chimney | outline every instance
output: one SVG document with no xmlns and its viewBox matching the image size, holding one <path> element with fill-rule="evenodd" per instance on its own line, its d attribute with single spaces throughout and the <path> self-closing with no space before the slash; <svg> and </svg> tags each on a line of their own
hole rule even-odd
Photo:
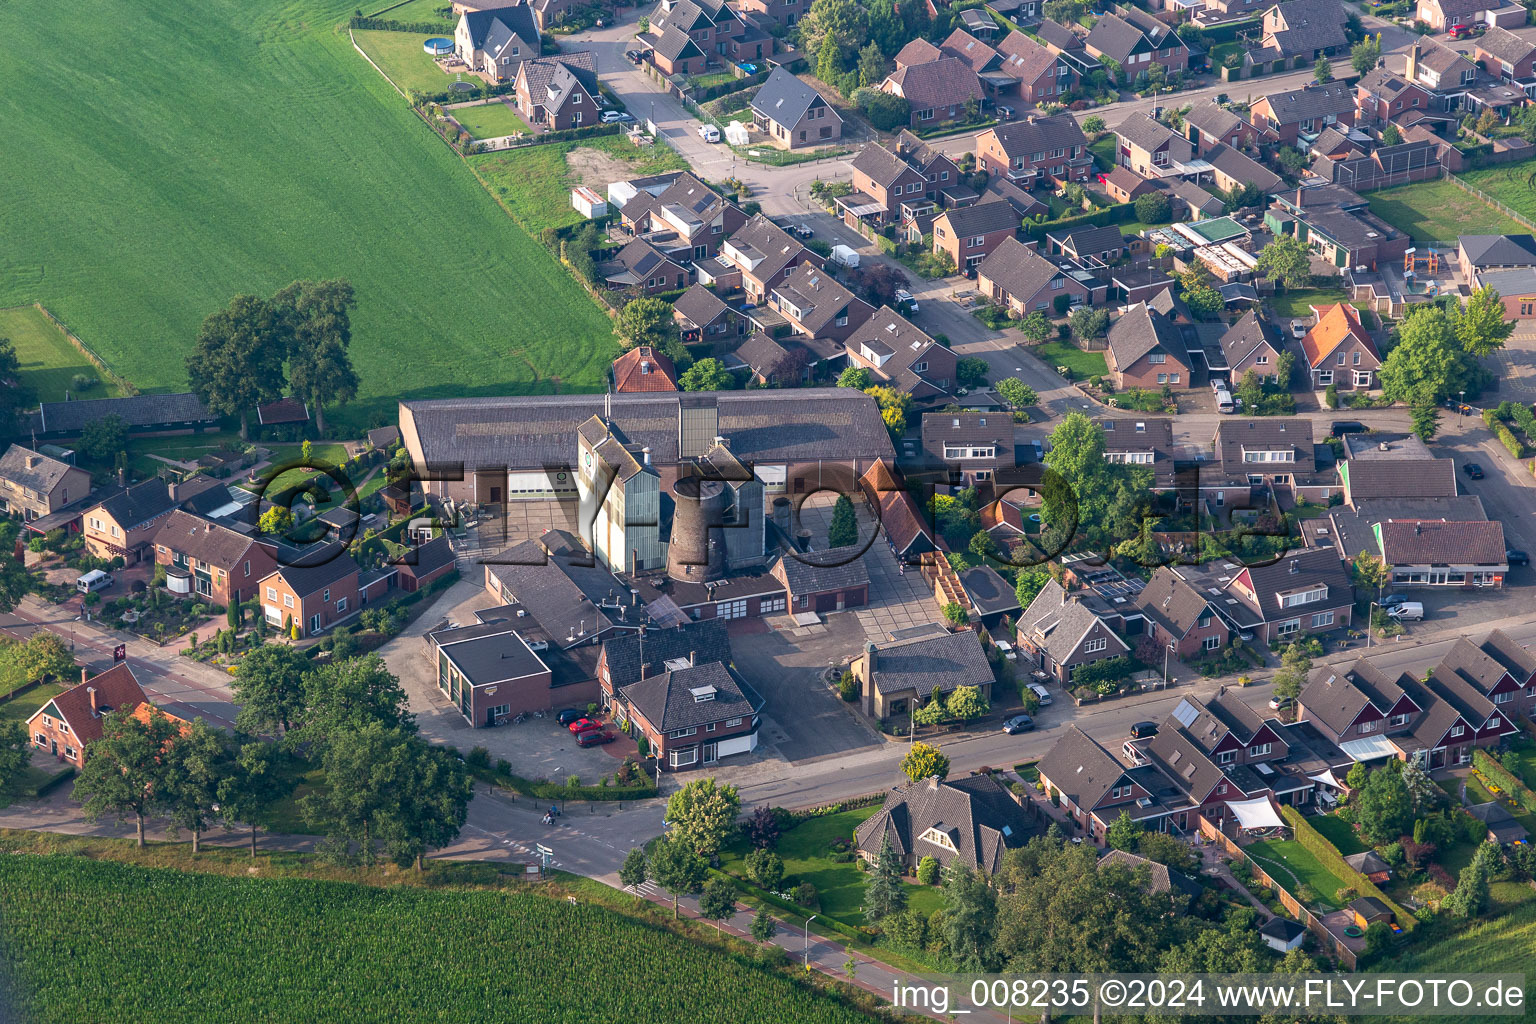
<svg viewBox="0 0 1536 1024">
<path fill-rule="evenodd" d="M 933 775 L 928 778 L 928 789 L 935 792 L 938 788 L 941 781 L 940 777 L 937 775 Z"/>
<path fill-rule="evenodd" d="M 99 717 L 97 690 L 94 686 L 87 686 L 87 692 L 89 697 L 92 716 Z"/>
<path fill-rule="evenodd" d="M 1420 57 L 1420 37 L 1416 36 L 1407 56 L 1406 71 L 1406 77 L 1411 81 L 1415 81 L 1417 77 L 1418 64 Z"/>
<path fill-rule="evenodd" d="M 41 456 L 32 454 L 29 454 L 26 458 L 26 468 L 33 469 L 37 467 L 41 461 Z"/>
<path fill-rule="evenodd" d="M 867 674 L 872 678 L 876 670 L 877 658 L 876 644 L 872 641 L 867 641 L 864 648 Z"/>
<path fill-rule="evenodd" d="M 1289 563 L 1289 574 L 1297 574 L 1299 571 L 1299 564 L 1297 559 L 1291 559 Z"/>
<path fill-rule="evenodd" d="M 640 678 L 643 679 L 648 678 L 651 673 L 650 670 L 652 666 L 648 663 L 642 663 L 640 667 Z"/>
<path fill-rule="evenodd" d="M 645 445 L 642 449 L 643 464 L 649 466 L 651 463 L 651 448 Z"/>
<path fill-rule="evenodd" d="M 83 684 L 87 682 L 88 676 L 88 671 L 86 667 L 82 666 L 81 669 L 81 683 Z"/>
<path fill-rule="evenodd" d="M 117 482 L 120 487 L 126 486 L 126 471 L 125 467 L 120 467 L 117 472 Z"/>
<path fill-rule="evenodd" d="M 174 502 L 179 501 L 179 482 L 173 481 L 168 482 L 168 492 L 170 499 Z"/>
<path fill-rule="evenodd" d="M 697 654 L 696 650 L 690 650 L 688 657 L 689 665 L 692 666 L 697 666 Z"/>
</svg>

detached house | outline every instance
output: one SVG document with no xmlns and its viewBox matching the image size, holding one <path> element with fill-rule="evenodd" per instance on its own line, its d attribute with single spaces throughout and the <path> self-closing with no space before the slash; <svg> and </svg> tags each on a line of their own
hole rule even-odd
<svg viewBox="0 0 1536 1024">
<path fill-rule="evenodd" d="M 1251 369 L 1262 381 L 1279 383 L 1288 388 L 1290 381 L 1280 381 L 1278 377 L 1279 358 L 1285 349 L 1284 340 L 1273 326 L 1255 312 L 1249 312 L 1231 325 L 1222 335 L 1220 341 L 1227 368 L 1227 376 L 1234 385 Z"/>
<path fill-rule="evenodd" d="M 1009 181 L 1029 187 L 1043 177 L 1057 183 L 1087 180 L 1093 164 L 1092 156 L 1087 151 L 1087 141 L 1076 119 L 1068 113 L 1049 117 L 1027 116 L 1024 120 L 1006 123 L 985 130 L 976 137 L 977 162 L 991 174 L 1006 177 Z"/>
<path fill-rule="evenodd" d="M 88 744 L 103 737 L 102 718 L 110 713 L 129 714 L 146 721 L 151 714 L 164 715 L 184 730 L 188 723 L 155 707 L 150 703 L 128 664 L 124 662 L 87 680 L 82 668 L 82 682 L 51 699 L 28 719 L 27 730 L 33 746 L 77 768 L 85 764 Z"/>
<path fill-rule="evenodd" d="M 1254 126 L 1269 138 L 1284 145 L 1297 145 L 1300 141 L 1310 142 L 1325 129 L 1336 124 L 1354 125 L 1356 111 L 1354 95 L 1348 86 L 1337 83 L 1308 86 L 1295 90 L 1262 96 L 1249 108 Z"/>
<path fill-rule="evenodd" d="M 1108 333 L 1106 356 L 1107 366 L 1118 390 L 1132 387 L 1159 388 L 1166 386 L 1188 387 L 1192 382 L 1188 347 L 1178 326 L 1163 314 L 1142 302 L 1132 307 L 1113 324 Z"/>
<path fill-rule="evenodd" d="M 1000 869 L 1005 851 L 1023 846 L 1039 830 L 1029 804 L 1022 804 L 990 775 L 977 775 L 962 779 L 940 780 L 937 776 L 903 784 L 888 793 L 880 810 L 857 827 L 854 837 L 861 857 L 874 864 L 888 840 L 905 868 L 913 870 L 924 857 L 934 857 L 944 868 L 954 863 L 991 874 Z"/>
<path fill-rule="evenodd" d="M 684 173 L 657 195 L 641 192 L 624 205 L 621 214 L 622 221 L 672 258 L 681 262 L 704 260 L 716 254 L 722 241 L 745 224 L 748 219 L 743 211 L 693 175 Z"/>
<path fill-rule="evenodd" d="M 1080 80 L 1078 73 L 1060 56 L 1022 32 L 1014 29 L 996 45 L 1002 60 L 998 70 L 1015 80 L 1018 98 L 1025 106 L 1036 106 L 1048 102 L 1056 102 L 1076 88 Z"/>
<path fill-rule="evenodd" d="M 158 479 L 153 479 L 116 492 L 83 513 L 85 548 L 94 557 L 108 559 L 121 556 L 131 566 L 150 553 L 153 539 L 162 522 L 178 506 L 180 494 L 177 486 Z"/>
<path fill-rule="evenodd" d="M 1349 303 L 1339 303 L 1316 311 L 1316 323 L 1300 341 L 1310 370 L 1314 390 L 1333 386 L 1339 390 L 1367 390 L 1373 387 L 1381 359 L 1372 338 L 1359 319 L 1358 311 Z"/>
<path fill-rule="evenodd" d="M 1144 114 L 1130 116 L 1115 131 L 1117 139 L 1116 162 L 1144 178 L 1157 178 L 1184 173 L 1182 168 L 1194 158 L 1194 145 L 1165 125 Z"/>
<path fill-rule="evenodd" d="M 262 612 L 268 625 L 280 629 L 289 624 L 297 626 L 299 638 L 314 636 L 356 615 L 361 608 L 360 571 L 356 563 L 340 544 L 328 549 L 315 551 L 309 557 L 300 559 L 301 564 L 281 566 L 260 581 Z"/>
<path fill-rule="evenodd" d="M 752 115 L 758 128 L 791 150 L 806 146 L 823 145 L 841 138 L 842 120 L 834 108 L 813 88 L 782 67 L 776 67 L 751 101 Z"/>
<path fill-rule="evenodd" d="M 647 665 L 642 664 L 639 680 L 619 687 L 613 705 L 616 716 L 644 736 L 659 763 L 669 771 L 711 765 L 726 757 L 751 752 L 757 748 L 763 698 L 732 669 L 721 661 L 703 662 L 694 652 L 671 661 L 664 661 L 647 673 Z"/>
<path fill-rule="evenodd" d="M 73 465 L 18 444 L 12 444 L 0 459 L 0 510 L 31 522 L 47 516 L 87 497 L 91 490 L 91 478 L 89 473 Z"/>
<path fill-rule="evenodd" d="M 1152 63 L 1160 64 L 1169 75 L 1188 69 L 1189 49 L 1171 28 L 1144 11 L 1126 6 L 1125 15 L 1107 14 L 1097 19 L 1084 41 L 1086 52 L 1096 58 L 1113 60 L 1119 65 L 1128 84 L 1145 78 Z"/>
<path fill-rule="evenodd" d="M 909 124 L 915 130 L 965 118 L 967 105 L 973 101 L 979 105 L 984 98 L 979 78 L 970 65 L 960 58 L 947 56 L 932 62 L 905 67 L 894 72 L 879 85 L 880 90 L 907 100 L 911 109 Z"/>
<path fill-rule="evenodd" d="M 1194 143 L 1196 155 L 1203 155 L 1216 146 L 1223 145 L 1240 149 L 1253 147 L 1257 140 L 1257 129 L 1250 123 L 1235 113 L 1211 101 L 1205 101 L 1194 105 L 1184 116 L 1185 131 L 1190 141 Z"/>
<path fill-rule="evenodd" d="M 1493 27 L 1475 41 L 1473 49 L 1477 61 L 1488 74 L 1506 83 L 1524 83 L 1536 76 L 1536 44 L 1502 27 Z"/>
<path fill-rule="evenodd" d="M 454 33 L 455 54 L 473 70 L 489 81 L 496 84 L 514 81 L 522 62 L 541 56 L 541 36 L 532 9 L 527 4 L 462 13 Z"/>
<path fill-rule="evenodd" d="M 630 242 L 611 259 L 598 264 L 596 269 L 611 290 L 633 289 L 644 297 L 667 291 L 683 289 L 688 283 L 690 275 L 687 267 L 671 259 L 655 246 L 641 237 Z"/>
<path fill-rule="evenodd" d="M 568 129 L 598 123 L 600 115 L 595 58 L 590 52 L 582 51 L 526 60 L 517 70 L 515 92 L 518 109 L 530 123 L 540 125 L 552 131 Z"/>
<path fill-rule="evenodd" d="M 857 231 L 860 221 L 877 226 L 904 220 L 903 207 L 913 212 L 933 209 L 932 194 L 934 189 L 920 167 L 912 165 L 890 150 L 872 143 L 862 150 L 852 163 L 852 192 L 836 200 L 844 222 Z"/>
<path fill-rule="evenodd" d="M 1050 580 L 1018 618 L 1017 643 L 1039 670 L 1048 673 L 1063 687 L 1070 687 L 1075 671 L 1081 667 L 1130 653 L 1130 647 L 1109 622 L 1079 598 L 1068 594 L 1058 582 Z"/>
<path fill-rule="evenodd" d="M 689 345 L 722 341 L 739 337 L 745 333 L 746 318 L 741 312 L 730 307 L 704 283 L 694 283 L 673 304 L 673 319 L 679 328 L 683 342 Z"/>
<path fill-rule="evenodd" d="M 1066 311 L 1057 309 L 1058 299 L 1065 297 L 1064 307 L 1092 303 L 1096 295 L 1101 299 L 1107 289 L 1084 271 L 1081 278 L 1044 257 L 1015 238 L 1007 238 L 977 268 L 978 290 L 993 302 L 1007 307 L 1012 315 L 1021 318 L 1036 310 L 1058 314 Z"/>
<path fill-rule="evenodd" d="M 796 331 L 811 338 L 844 342 L 875 313 L 873 307 L 837 282 L 824 270 L 814 265 L 799 264 L 785 281 L 772 287 L 769 293 L 769 306 L 787 319 Z"/>
<path fill-rule="evenodd" d="M 1001 199 L 949 210 L 937 216 L 932 223 L 933 251 L 948 253 L 957 269 L 965 272 L 981 263 L 1007 239 L 1015 237 L 1021 222 L 1012 205 Z"/>
<path fill-rule="evenodd" d="M 1431 104 L 1431 93 L 1427 88 L 1407 77 L 1398 75 L 1383 68 L 1376 68 L 1360 78 L 1356 85 L 1356 104 L 1360 120 L 1382 125 L 1390 121 L 1395 121 L 1407 114 L 1427 111 Z"/>
<path fill-rule="evenodd" d="M 1147 585 L 1131 600 L 1147 620 L 1147 633 L 1160 649 L 1171 647 L 1174 658 L 1185 659 L 1203 657 L 1226 646 L 1230 642 L 1231 628 L 1217 612 L 1211 596 L 1200 591 L 1167 567 L 1159 567 Z"/>
<path fill-rule="evenodd" d="M 909 394 L 920 405 L 946 399 L 955 387 L 957 358 L 952 351 L 939 343 L 889 307 L 880 307 L 848 336 L 844 345 L 849 366 L 868 368 L 877 381 Z"/>
<path fill-rule="evenodd" d="M 191 591 L 224 606 L 249 600 L 257 594 L 259 582 L 277 568 L 276 546 L 228 528 L 203 517 L 177 509 L 163 521 L 154 537 L 155 562 L 166 566 L 168 581 L 178 575 Z"/>
<path fill-rule="evenodd" d="M 978 634 L 969 630 L 956 633 L 940 631 L 917 637 L 883 642 L 866 641 L 863 652 L 848 664 L 860 688 L 864 712 L 877 720 L 905 720 L 915 706 L 926 702 L 935 688 L 945 697 L 961 686 L 977 687 L 984 699 L 990 700 L 994 676 Z"/>
<path fill-rule="evenodd" d="M 1339 7 L 1333 0 L 1289 0 L 1266 9 L 1263 18 L 1261 46 L 1245 54 L 1245 65 L 1296 67 L 1312 64 L 1321 57 L 1331 57 L 1346 53 L 1349 45 Z"/>
<path fill-rule="evenodd" d="M 676 367 L 669 357 L 647 345 L 637 345 L 614 360 L 611 370 L 615 393 L 646 392 L 673 392 L 678 390 Z"/>
<path fill-rule="evenodd" d="M 751 304 L 763 305 L 772 286 L 785 280 L 803 263 L 819 268 L 824 266 L 824 260 L 760 213 L 755 215 L 725 240 L 715 261 L 696 265 L 701 281 L 732 287 L 738 283 Z"/>
</svg>

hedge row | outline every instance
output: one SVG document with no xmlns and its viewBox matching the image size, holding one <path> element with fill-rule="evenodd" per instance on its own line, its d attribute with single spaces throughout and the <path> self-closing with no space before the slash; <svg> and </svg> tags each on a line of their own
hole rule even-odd
<svg viewBox="0 0 1536 1024">
<path fill-rule="evenodd" d="M 1525 456 L 1524 446 L 1507 426 L 1495 416 L 1493 410 L 1484 410 L 1482 416 L 1486 425 L 1515 459 L 1521 459 Z"/>
<path fill-rule="evenodd" d="M 626 801 L 645 799 L 657 796 L 657 787 L 652 779 L 637 785 L 584 786 L 570 787 L 563 784 L 531 780 L 509 773 L 471 766 L 470 772 L 483 781 L 520 794 L 542 800 Z M 642 765 L 641 778 L 648 778 Z"/>
<path fill-rule="evenodd" d="M 1297 841 L 1325 867 L 1363 896 L 1371 896 L 1381 901 L 1392 910 L 1399 925 L 1406 931 L 1412 931 L 1418 923 L 1416 919 L 1384 894 L 1381 889 L 1360 872 L 1348 864 L 1338 849 L 1309 823 L 1294 806 L 1282 806 L 1282 814 L 1293 829 Z"/>
<path fill-rule="evenodd" d="M 349 28 L 363 30 L 389 31 L 415 34 L 438 35 L 452 37 L 457 29 L 453 23 L 428 21 L 418 22 L 401 22 L 383 18 L 354 16 L 349 21 Z"/>
<path fill-rule="evenodd" d="M 1056 220 L 1034 223 L 1026 222 L 1024 226 L 1031 239 L 1037 242 L 1043 242 L 1047 233 L 1086 227 L 1128 223 L 1136 219 L 1134 204 L 1121 204 L 1073 216 L 1063 217 Z"/>
<path fill-rule="evenodd" d="M 787 821 L 797 824 L 812 818 L 826 816 L 877 804 L 883 803 L 887 794 L 882 791 L 859 796 L 835 803 L 810 808 L 791 810 L 785 809 L 784 813 Z"/>
<path fill-rule="evenodd" d="M 1536 813 L 1536 793 L 1506 769 L 1481 747 L 1473 747 L 1473 763 L 1475 768 L 1501 789 L 1504 793 L 1517 801 L 1527 813 Z"/>
<path fill-rule="evenodd" d="M 1241 32 L 1259 28 L 1262 20 L 1255 18 L 1219 24 L 1201 28 L 1201 38 L 1207 43 L 1212 44 L 1236 40 Z"/>
</svg>

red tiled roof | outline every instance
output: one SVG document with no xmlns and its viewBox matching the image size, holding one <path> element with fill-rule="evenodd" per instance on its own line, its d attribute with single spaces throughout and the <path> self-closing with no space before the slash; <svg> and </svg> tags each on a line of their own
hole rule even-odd
<svg viewBox="0 0 1536 1024">
<path fill-rule="evenodd" d="M 1357 311 L 1348 303 L 1338 303 L 1319 311 L 1317 323 L 1302 339 L 1302 346 L 1311 366 L 1316 367 L 1350 337 L 1354 336 L 1361 342 L 1365 349 L 1375 355 L 1376 349 L 1373 341 L 1362 325 Z"/>
<path fill-rule="evenodd" d="M 100 713 L 110 710 L 132 709 L 147 702 L 147 698 L 127 664 L 123 663 L 95 676 L 55 697 L 45 708 L 51 705 L 80 742 L 81 748 L 102 736 Z M 92 712 L 91 689 L 94 689 L 98 713 Z"/>
<path fill-rule="evenodd" d="M 638 346 L 616 358 L 613 364 L 613 373 L 616 392 L 669 392 L 677 390 L 675 366 L 667 356 L 647 346 Z"/>
</svg>

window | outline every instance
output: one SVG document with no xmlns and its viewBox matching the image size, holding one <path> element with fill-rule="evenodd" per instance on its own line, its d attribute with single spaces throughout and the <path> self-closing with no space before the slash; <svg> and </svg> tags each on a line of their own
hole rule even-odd
<svg viewBox="0 0 1536 1024">
<path fill-rule="evenodd" d="M 744 718 L 740 717 L 735 717 L 725 721 L 724 726 L 726 728 L 733 728 L 741 726 L 743 724 Z"/>
<path fill-rule="evenodd" d="M 326 587 L 323 591 L 322 600 L 324 602 L 329 602 L 331 598 L 330 597 L 330 589 Z"/>
<path fill-rule="evenodd" d="M 64 749 L 64 755 L 66 759 L 74 760 L 76 757 L 76 753 L 75 749 L 66 745 Z"/>
<path fill-rule="evenodd" d="M 268 601 L 277 601 L 277 593 L 274 587 L 268 587 L 266 590 L 266 596 Z"/>
<path fill-rule="evenodd" d="M 1236 755 L 1235 751 L 1222 751 L 1217 756 L 1217 760 L 1218 764 L 1223 765 L 1231 764 L 1235 759 Z"/>
<path fill-rule="evenodd" d="M 283 596 L 283 606 L 289 608 L 294 608 L 294 602 L 293 595 L 286 592 Z"/>
<path fill-rule="evenodd" d="M 1222 639 L 1218 636 L 1210 636 L 1203 639 L 1203 648 L 1207 651 L 1212 651 L 1222 647 Z"/>
<path fill-rule="evenodd" d="M 244 576 L 249 577 L 251 573 L 251 564 L 249 560 L 244 562 Z"/>
<path fill-rule="evenodd" d="M 1088 640 L 1084 646 L 1085 653 L 1097 653 L 1107 650 L 1107 638 L 1100 637 Z"/>
<path fill-rule="evenodd" d="M 1299 631 L 1300 627 L 1300 619 L 1292 619 L 1281 623 L 1277 627 L 1277 635 L 1286 636 Z"/>
<path fill-rule="evenodd" d="M 1268 743 L 1264 743 L 1250 747 L 1247 754 L 1251 757 L 1261 757 L 1269 754 L 1271 751 L 1272 744 Z"/>
<path fill-rule="evenodd" d="M 1512 702 L 1515 698 L 1515 693 L 1506 691 L 1502 693 L 1494 694 L 1492 698 L 1493 703 L 1497 705 Z"/>
<path fill-rule="evenodd" d="M 1389 727 L 1394 728 L 1402 726 L 1407 724 L 1411 717 L 1409 714 L 1404 713 L 1391 716 L 1388 722 Z"/>
<path fill-rule="evenodd" d="M 1376 731 L 1379 724 L 1379 720 L 1373 720 L 1359 723 L 1356 728 L 1356 732 L 1361 735 L 1367 735 Z"/>
<path fill-rule="evenodd" d="M 1359 350 L 1352 353 L 1352 364 L 1356 366 L 1360 365 L 1362 362 L 1362 354 Z"/>
<path fill-rule="evenodd" d="M 697 746 L 686 750 L 669 752 L 669 764 L 673 767 L 681 767 L 693 764 L 697 761 L 699 754 Z"/>
<path fill-rule="evenodd" d="M 1450 729 L 1450 734 L 1453 738 L 1462 736 L 1465 732 L 1463 725 L 1457 724 Z"/>
<path fill-rule="evenodd" d="M 705 731 L 708 732 L 715 732 L 717 727 L 716 723 L 707 723 Z"/>
<path fill-rule="evenodd" d="M 35 742 L 39 745 L 45 745 L 48 743 L 48 739 L 46 735 L 42 733 L 35 734 Z"/>
<path fill-rule="evenodd" d="M 348 598 L 344 596 L 337 599 L 336 604 L 336 611 L 339 613 L 343 613 L 347 610 L 348 604 Z"/>
<path fill-rule="evenodd" d="M 572 102 L 575 104 L 580 104 L 582 101 L 582 94 L 578 92 L 572 95 Z"/>
<path fill-rule="evenodd" d="M 1180 383 L 1180 373 L 1171 373 L 1169 376 L 1169 383 L 1174 384 Z"/>
<path fill-rule="evenodd" d="M 1283 595 L 1281 601 L 1281 607 L 1292 607 L 1325 599 L 1327 595 L 1327 586 L 1319 586 L 1302 592 Z"/>
<path fill-rule="evenodd" d="M 1311 618 L 1311 627 L 1315 629 L 1330 626 L 1334 623 L 1334 612 L 1328 611 L 1313 614 Z"/>
<path fill-rule="evenodd" d="M 685 738 L 696 734 L 698 729 L 694 727 L 683 730 L 672 731 L 667 736 L 674 739 L 679 738 Z"/>
<path fill-rule="evenodd" d="M 836 318 L 835 322 L 836 326 L 841 327 L 847 326 L 849 317 L 847 315 L 843 315 Z"/>
<path fill-rule="evenodd" d="M 1159 373 L 1157 376 L 1157 384 L 1168 384 L 1168 375 L 1165 373 Z"/>
<path fill-rule="evenodd" d="M 1165 353 L 1156 352 L 1148 355 L 1147 359 L 1150 364 L 1166 364 L 1167 358 Z"/>
</svg>

